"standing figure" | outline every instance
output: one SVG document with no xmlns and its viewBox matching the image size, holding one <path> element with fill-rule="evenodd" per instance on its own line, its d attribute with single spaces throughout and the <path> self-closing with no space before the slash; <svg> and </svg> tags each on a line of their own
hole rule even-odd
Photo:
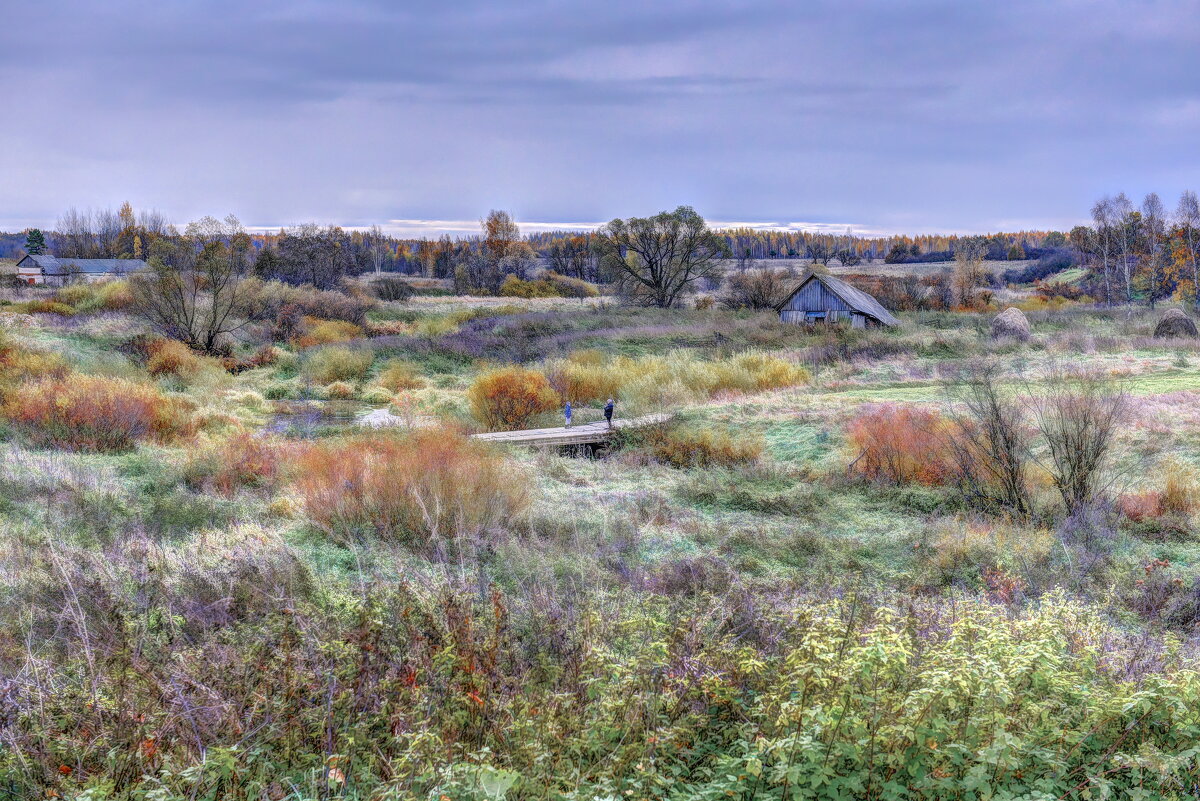
<svg viewBox="0 0 1200 801">
<path fill-rule="evenodd" d="M 612 428 L 612 420 L 614 408 L 614 400 L 609 397 L 604 408 L 604 415 L 610 429 Z"/>
<path fill-rule="evenodd" d="M 565 428 L 570 428 L 572 423 L 572 418 L 573 412 L 571 404 L 569 401 L 567 401 L 564 409 L 565 423 Z"/>
</svg>

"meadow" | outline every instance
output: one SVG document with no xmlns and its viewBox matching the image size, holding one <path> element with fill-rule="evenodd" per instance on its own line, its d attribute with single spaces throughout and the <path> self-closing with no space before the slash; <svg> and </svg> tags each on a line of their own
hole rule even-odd
<svg viewBox="0 0 1200 801">
<path fill-rule="evenodd" d="M 770 311 L 632 308 L 604 295 L 579 299 L 453 296 L 436 286 L 403 301 L 378 300 L 361 286 L 326 294 L 264 282 L 255 290 L 289 312 L 247 325 L 225 355 L 201 355 L 149 332 L 132 314 L 120 282 L 7 293 L 0 315 L 0 798 L 174 799 L 1012 799 L 1193 797 L 1200 778 L 1200 578 L 1200 339 L 1154 339 L 1157 311 L 1037 302 L 1017 288 L 1033 331 L 1027 341 L 989 335 L 995 312 L 903 311 L 898 329 L 857 331 L 786 326 Z M 1032 409 L 1018 427 L 1029 440 L 1021 510 L 970 491 L 942 438 L 969 430 L 961 387 L 986 364 L 1002 398 Z M 1120 398 L 1120 417 L 1086 503 L 1072 504 L 1058 483 L 1051 440 L 1036 433 L 1043 402 L 1065 372 L 1085 371 L 1105 398 Z M 563 400 L 573 401 L 576 421 L 596 420 L 610 396 L 621 416 L 670 411 L 669 425 L 621 434 L 599 457 L 488 446 L 466 436 L 482 430 L 560 425 Z M 386 427 L 362 423 L 383 409 Z"/>
</svg>

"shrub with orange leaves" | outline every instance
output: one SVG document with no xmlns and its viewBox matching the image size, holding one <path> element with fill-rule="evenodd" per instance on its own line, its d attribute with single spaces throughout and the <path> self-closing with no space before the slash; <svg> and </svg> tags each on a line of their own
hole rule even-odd
<svg viewBox="0 0 1200 801">
<path fill-rule="evenodd" d="M 201 358 L 184 343 L 171 339 L 159 338 L 147 344 L 148 356 L 146 366 L 149 373 L 154 376 L 172 375 L 183 378 L 195 375 L 205 366 Z"/>
<path fill-rule="evenodd" d="M 351 540 L 367 534 L 408 544 L 441 544 L 481 536 L 496 529 L 523 512 L 529 503 L 528 482 L 514 472 L 514 465 L 486 444 L 445 430 L 421 430 L 405 436 L 377 435 L 327 441 L 305 447 L 295 459 L 296 486 L 311 521 L 336 538 Z"/>
<path fill-rule="evenodd" d="M 863 411 L 849 424 L 848 437 L 859 454 L 852 464 L 851 470 L 868 478 L 897 484 L 912 483 L 935 485 L 946 483 L 954 473 L 953 456 L 947 444 L 947 435 L 950 424 L 939 413 L 908 406 L 888 404 Z"/>
<path fill-rule="evenodd" d="M 256 436 L 248 432 L 240 432 L 191 454 L 183 469 L 184 480 L 194 490 L 208 489 L 229 497 L 242 488 L 274 488 L 280 479 L 287 446 L 273 438 Z"/>
<path fill-rule="evenodd" d="M 20 385 L 7 396 L 0 413 L 37 445 L 75 450 L 117 452 L 132 449 L 140 439 L 149 439 L 165 442 L 192 435 L 196 429 L 188 404 L 181 400 L 164 396 L 155 387 L 121 379 L 75 374 L 69 374 L 59 378 L 50 378 Z"/>
<path fill-rule="evenodd" d="M 363 328 L 353 323 L 341 320 L 327 320 L 311 317 L 303 317 L 303 333 L 293 339 L 293 344 L 300 348 L 306 348 L 314 346 L 347 342 L 364 337 L 366 333 Z"/>
<path fill-rule="evenodd" d="M 492 429 L 511 430 L 520 428 L 534 415 L 556 409 L 561 402 L 559 394 L 554 390 L 545 374 L 539 371 L 518 367 L 507 367 L 484 373 L 475 381 L 468 391 L 468 397 L 474 414 L 483 424 Z"/>
<path fill-rule="evenodd" d="M 60 356 L 54 353 L 30 350 L 11 344 L 0 335 L 0 397 L 22 382 L 44 378 L 61 378 L 68 373 L 68 368 Z"/>
</svg>

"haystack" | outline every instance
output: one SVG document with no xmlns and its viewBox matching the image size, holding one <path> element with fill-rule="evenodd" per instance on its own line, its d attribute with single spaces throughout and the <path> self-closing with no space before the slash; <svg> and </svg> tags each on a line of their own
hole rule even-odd
<svg viewBox="0 0 1200 801">
<path fill-rule="evenodd" d="M 1010 307 L 993 319 L 991 326 L 991 335 L 992 339 L 1012 338 L 1024 341 L 1029 339 L 1031 332 L 1030 324 L 1024 314 L 1018 308 Z"/>
<path fill-rule="evenodd" d="M 1160 319 L 1154 331 L 1154 338 L 1194 337 L 1198 335 L 1197 324 L 1179 309 L 1170 309 Z"/>
</svg>

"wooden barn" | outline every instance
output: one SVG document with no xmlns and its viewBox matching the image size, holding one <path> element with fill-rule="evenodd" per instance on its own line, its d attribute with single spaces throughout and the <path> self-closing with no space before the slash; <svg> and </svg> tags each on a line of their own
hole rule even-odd
<svg viewBox="0 0 1200 801">
<path fill-rule="evenodd" d="M 17 278 L 22 283 L 33 285 L 61 286 L 76 281 L 94 282 L 122 276 L 146 267 L 146 261 L 131 259 L 93 259 L 61 258 L 49 255 L 26 255 L 16 265 Z"/>
<path fill-rule="evenodd" d="M 853 328 L 868 328 L 899 325 L 899 321 L 872 296 L 832 276 L 810 272 L 803 277 L 797 288 L 778 309 L 781 321 L 799 324 L 824 324 L 848 322 Z"/>
</svg>

